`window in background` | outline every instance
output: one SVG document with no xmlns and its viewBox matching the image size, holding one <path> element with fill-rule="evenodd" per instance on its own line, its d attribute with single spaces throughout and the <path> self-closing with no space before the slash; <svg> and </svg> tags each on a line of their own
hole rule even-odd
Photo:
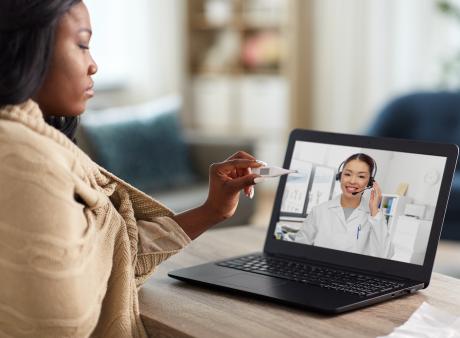
<svg viewBox="0 0 460 338">
<path fill-rule="evenodd" d="M 313 73 L 314 128 L 322 130 L 345 132 L 363 132 L 383 105 L 395 96 L 418 90 L 438 90 L 442 77 L 442 65 L 460 48 L 460 25 L 454 20 L 447 18 L 438 8 L 436 0 L 408 0 L 404 1 L 392 0 L 351 0 L 346 2 L 337 0 L 314 1 L 313 25 L 315 34 L 312 45 Z M 458 0 L 449 2 L 460 4 Z"/>
<path fill-rule="evenodd" d="M 134 2 L 129 2 L 122 0 L 85 0 L 90 13 L 94 33 L 91 45 L 91 51 L 99 67 L 98 73 L 95 77 L 97 94 L 92 105 L 103 106 L 120 105 L 147 101 L 161 96 L 180 93 L 182 85 L 182 49 L 183 41 L 182 37 L 184 0 L 138 0 Z"/>
</svg>

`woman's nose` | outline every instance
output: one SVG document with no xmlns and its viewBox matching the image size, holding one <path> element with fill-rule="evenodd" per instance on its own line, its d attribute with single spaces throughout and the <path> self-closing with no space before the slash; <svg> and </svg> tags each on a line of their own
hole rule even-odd
<svg viewBox="0 0 460 338">
<path fill-rule="evenodd" d="M 92 57 L 91 58 L 91 63 L 90 63 L 88 71 L 89 75 L 93 75 L 98 72 L 98 67 L 96 63 Z"/>
</svg>

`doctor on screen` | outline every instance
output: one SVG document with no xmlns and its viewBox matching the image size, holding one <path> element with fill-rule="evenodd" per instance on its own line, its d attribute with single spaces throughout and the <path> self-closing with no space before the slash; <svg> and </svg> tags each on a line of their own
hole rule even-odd
<svg viewBox="0 0 460 338">
<path fill-rule="evenodd" d="M 382 196 L 379 184 L 374 180 L 377 168 L 376 163 L 372 157 L 363 153 L 357 153 L 346 159 L 339 167 L 336 178 L 340 183 L 342 193 L 338 196 L 313 208 L 295 238 L 296 242 L 384 258 L 391 258 L 393 250 L 386 220 L 379 206 Z M 371 189 L 370 198 L 364 198 L 364 193 L 366 189 Z"/>
</svg>

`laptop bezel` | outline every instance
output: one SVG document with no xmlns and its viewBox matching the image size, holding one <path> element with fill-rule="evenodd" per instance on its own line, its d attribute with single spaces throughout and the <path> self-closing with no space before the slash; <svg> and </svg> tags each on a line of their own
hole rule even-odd
<svg viewBox="0 0 460 338">
<path fill-rule="evenodd" d="M 403 139 L 382 138 L 376 137 L 313 131 L 309 130 L 296 129 L 291 132 L 284 162 L 284 167 L 289 168 L 296 140 L 334 145 L 359 147 L 446 157 L 446 164 L 442 177 L 439 195 L 437 201 L 426 253 L 423 265 L 419 265 L 347 252 L 275 239 L 274 234 L 276 224 L 279 219 L 282 198 L 286 181 L 286 176 L 280 178 L 264 247 L 264 252 L 268 254 L 288 256 L 300 259 L 305 259 L 357 269 L 368 271 L 372 273 L 380 273 L 422 282 L 427 286 L 431 276 L 436 251 L 448 202 L 458 156 L 458 146 L 453 144 L 444 144 Z"/>
</svg>

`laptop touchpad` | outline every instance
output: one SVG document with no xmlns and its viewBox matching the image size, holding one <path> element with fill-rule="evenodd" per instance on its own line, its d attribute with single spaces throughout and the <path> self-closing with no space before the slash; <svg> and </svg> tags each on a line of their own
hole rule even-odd
<svg viewBox="0 0 460 338">
<path fill-rule="evenodd" d="M 287 283 L 286 281 L 275 278 L 268 277 L 260 275 L 248 273 L 238 273 L 231 276 L 223 278 L 218 280 L 218 283 L 223 285 L 228 286 L 239 289 L 244 290 L 256 292 L 269 291 L 274 291 L 274 288 Z"/>
</svg>

